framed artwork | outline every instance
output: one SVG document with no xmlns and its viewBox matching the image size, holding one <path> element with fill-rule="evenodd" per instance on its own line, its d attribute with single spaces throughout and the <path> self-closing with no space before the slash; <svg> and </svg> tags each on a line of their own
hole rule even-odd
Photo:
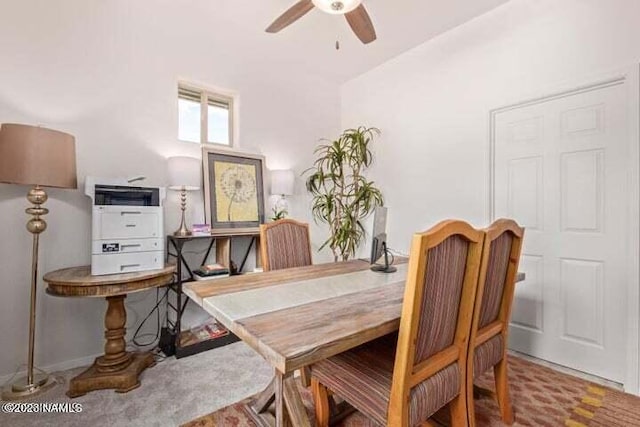
<svg viewBox="0 0 640 427">
<path fill-rule="evenodd" d="M 265 162 L 264 157 L 259 155 L 240 153 L 233 151 L 203 146 L 203 155 L 205 210 L 206 221 L 210 224 L 214 233 L 235 232 L 253 232 L 258 230 L 260 224 L 264 222 L 264 196 Z"/>
</svg>

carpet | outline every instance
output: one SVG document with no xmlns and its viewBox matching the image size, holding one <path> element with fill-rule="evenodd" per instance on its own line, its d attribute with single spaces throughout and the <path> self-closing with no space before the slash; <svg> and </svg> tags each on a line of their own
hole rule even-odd
<svg viewBox="0 0 640 427">
<path fill-rule="evenodd" d="M 625 427 L 640 426 L 640 398 L 544 367 L 517 357 L 511 356 L 509 360 L 509 373 L 512 402 L 516 420 L 514 426 L 542 427 L 547 426 L 590 427 Z M 245 408 L 245 403 L 251 399 L 245 400 L 184 424 L 183 427 L 210 427 L 214 426 L 251 427 L 256 425 L 251 419 Z M 488 427 L 503 426 L 496 403 L 488 397 L 483 397 L 475 401 L 477 422 L 477 426 Z M 361 414 L 356 412 L 342 422 L 340 427 L 372 427 L 376 425 Z M 308 414 L 313 420 L 313 405 L 310 391 L 300 387 Z M 493 373 L 487 373 L 476 381 L 479 386 L 493 390 Z M 446 426 L 446 411 L 442 411 L 434 417 Z"/>
<path fill-rule="evenodd" d="M 241 342 L 180 359 L 172 357 L 159 360 L 157 365 L 143 372 L 141 376 L 141 386 L 127 393 L 117 393 L 113 390 L 99 390 L 71 400 L 65 394 L 70 379 L 86 368 L 79 368 L 52 374 L 61 380 L 57 386 L 45 393 L 29 400 L 34 402 L 81 403 L 83 409 L 81 413 L 57 414 L 35 413 L 0 413 L 0 427 L 166 427 L 177 426 L 192 419 L 236 402 L 263 389 L 270 381 L 274 370 L 260 356 Z"/>
</svg>

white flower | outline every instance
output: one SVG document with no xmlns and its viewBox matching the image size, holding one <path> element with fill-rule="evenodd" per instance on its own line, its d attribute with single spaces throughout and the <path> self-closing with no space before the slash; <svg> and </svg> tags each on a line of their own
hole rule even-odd
<svg viewBox="0 0 640 427">
<path fill-rule="evenodd" d="M 238 203 L 244 203 L 250 200 L 256 193 L 256 183 L 254 178 L 247 170 L 237 166 L 233 166 L 223 172 L 221 186 L 226 196 L 232 201 Z"/>
</svg>

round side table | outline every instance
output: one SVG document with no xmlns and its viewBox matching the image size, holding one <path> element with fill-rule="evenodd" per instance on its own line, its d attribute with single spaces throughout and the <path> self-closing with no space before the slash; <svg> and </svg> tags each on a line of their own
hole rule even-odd
<svg viewBox="0 0 640 427">
<path fill-rule="evenodd" d="M 155 364 L 153 354 L 149 352 L 127 352 L 125 338 L 126 312 L 124 302 L 127 294 L 166 285 L 173 281 L 175 266 L 167 266 L 162 269 L 142 272 L 97 276 L 91 276 L 90 265 L 63 269 L 50 272 L 44 276 L 44 281 L 48 283 L 47 293 L 54 296 L 67 297 L 105 297 L 107 302 L 107 310 L 105 316 L 105 354 L 97 358 L 92 366 L 71 380 L 67 394 L 71 398 L 83 395 L 90 391 L 101 389 L 112 389 L 123 394 L 140 386 L 138 378 L 141 372 Z"/>
</svg>

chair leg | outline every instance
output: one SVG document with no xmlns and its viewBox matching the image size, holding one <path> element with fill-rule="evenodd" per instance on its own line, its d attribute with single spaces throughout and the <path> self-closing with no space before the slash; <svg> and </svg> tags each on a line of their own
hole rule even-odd
<svg viewBox="0 0 640 427">
<path fill-rule="evenodd" d="M 449 408 L 451 420 L 451 427 L 464 427 L 468 426 L 467 403 L 466 393 L 463 389 L 463 392 L 461 393 L 449 403 Z"/>
<path fill-rule="evenodd" d="M 476 424 L 475 419 L 475 403 L 474 396 L 475 388 L 473 382 L 473 369 L 468 369 L 467 372 L 467 387 L 466 385 L 467 413 L 468 423 L 469 427 L 475 427 Z"/>
<path fill-rule="evenodd" d="M 316 378 L 311 378 L 311 385 L 313 397 L 315 406 L 316 422 L 317 427 L 328 427 L 330 419 L 330 406 L 327 388 L 319 382 Z"/>
<path fill-rule="evenodd" d="M 509 425 L 513 424 L 514 420 L 509 391 L 508 373 L 507 364 L 507 355 L 505 354 L 500 362 L 494 366 L 494 372 L 496 392 L 498 402 L 503 422 Z"/>
<path fill-rule="evenodd" d="M 300 378 L 302 385 L 306 388 L 310 387 L 311 375 L 310 368 L 305 366 L 299 370 L 300 374 Z"/>
</svg>

